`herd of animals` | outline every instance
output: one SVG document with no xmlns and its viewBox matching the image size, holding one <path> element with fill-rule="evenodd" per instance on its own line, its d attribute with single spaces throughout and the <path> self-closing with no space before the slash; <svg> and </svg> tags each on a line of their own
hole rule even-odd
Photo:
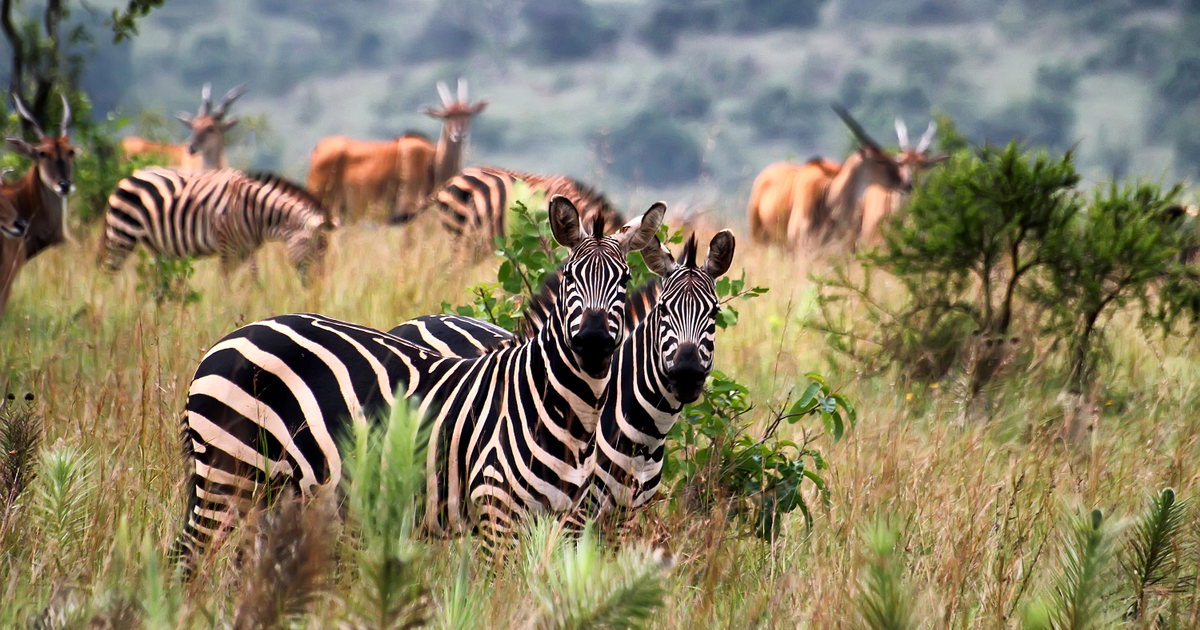
<svg viewBox="0 0 1200 630">
<path fill-rule="evenodd" d="M 406 223 L 428 206 L 436 206 L 443 225 L 459 238 L 490 240 L 504 231 L 504 215 L 517 181 L 545 195 L 553 239 L 568 250 L 568 257 L 529 304 L 523 328 L 516 335 L 483 321 L 455 315 L 421 316 L 385 332 L 315 314 L 281 315 L 243 326 L 217 342 L 202 359 L 190 384 L 183 420 L 189 471 L 186 524 L 176 551 L 194 561 L 256 502 L 285 488 L 307 496 L 340 482 L 343 443 L 356 424 L 379 421 L 397 402 L 411 402 L 426 434 L 424 531 L 439 537 L 478 532 L 489 550 L 507 539 L 520 521 L 531 512 L 550 511 L 575 524 L 602 516 L 619 519 L 646 505 L 658 492 L 667 436 L 685 404 L 697 400 L 713 366 L 718 298 L 714 285 L 732 264 L 736 241 L 729 229 L 715 233 L 703 258 L 694 234 L 675 256 L 656 237 L 667 208 L 661 201 L 627 222 L 603 195 L 573 179 L 461 164 L 471 121 L 487 104 L 469 102 L 464 81 L 456 96 L 439 83 L 442 107 L 425 110 L 444 123 L 438 142 L 410 134 L 389 142 L 364 142 L 343 137 L 322 139 L 314 152 L 306 187 L 274 175 L 228 169 L 224 135 L 235 123 L 227 109 L 245 89 L 236 87 L 214 108 L 206 85 L 198 115 L 178 117 L 193 132 L 186 146 L 162 145 L 131 137 L 122 143 L 127 153 L 154 152 L 172 161 L 172 168 L 147 168 L 121 181 L 109 199 L 101 239 L 102 262 L 114 272 L 138 244 L 164 257 L 219 256 L 226 273 L 250 258 L 265 241 L 283 241 L 290 260 L 303 274 L 321 265 L 331 229 L 382 206 L 390 223 Z M 901 203 L 918 172 L 945 158 L 929 155 L 934 126 L 910 149 L 904 125 L 896 124 L 902 152 L 891 156 L 846 113 L 836 108 L 861 145 L 842 165 L 826 160 L 768 166 L 755 183 L 748 212 L 754 239 L 791 246 L 869 240 L 880 218 Z M 36 144 L 10 137 L 8 144 L 35 162 L 23 178 L 0 189 L 0 241 L 4 271 L 0 308 L 22 262 L 66 239 L 66 201 L 73 187 L 69 106 L 57 136 L 48 136 L 17 99 L 17 110 L 39 136 Z M 638 250 L 658 279 L 646 286 L 631 288 L 627 254 Z"/>
</svg>

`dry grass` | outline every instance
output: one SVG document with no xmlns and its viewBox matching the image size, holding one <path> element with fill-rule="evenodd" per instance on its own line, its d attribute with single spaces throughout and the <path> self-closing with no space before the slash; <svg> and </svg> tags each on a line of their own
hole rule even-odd
<svg viewBox="0 0 1200 630">
<path fill-rule="evenodd" d="M 742 305 L 739 325 L 718 335 L 718 368 L 750 386 L 760 411 L 782 402 L 809 370 L 826 371 L 859 408 L 859 426 L 839 445 L 818 441 L 829 462 L 830 505 L 817 509 L 814 530 L 806 537 L 799 514 L 789 517 L 786 536 L 771 544 L 736 537 L 721 513 L 685 517 L 662 508 L 656 527 L 667 529 L 677 561 L 668 580 L 669 597 L 651 627 L 849 627 L 859 625 L 856 604 L 868 552 L 861 533 L 884 519 L 898 530 L 898 555 L 914 614 L 924 625 L 952 628 L 1013 628 L 1031 595 L 1046 586 L 1066 524 L 1065 513 L 1098 506 L 1119 519 L 1141 512 L 1145 495 L 1168 485 L 1194 499 L 1200 467 L 1200 351 L 1178 340 L 1146 342 L 1131 323 L 1117 322 L 1113 358 L 1091 406 L 1061 400 L 1053 387 L 1053 360 L 1009 377 L 995 393 L 989 422 L 962 413 L 961 391 L 951 385 L 915 390 L 904 384 L 902 365 L 883 376 L 857 378 L 853 366 L 828 356 L 822 338 L 801 325 L 812 309 L 812 289 L 800 264 L 743 240 L 734 267 L 745 266 L 750 283 L 772 287 L 768 295 Z M 182 479 L 178 422 L 192 370 L 208 347 L 237 325 L 282 312 L 314 311 L 385 329 L 413 316 L 439 311 L 441 302 L 465 303 L 467 286 L 491 276 L 488 267 L 469 268 L 452 256 L 432 221 L 403 230 L 361 226 L 338 234 L 331 248 L 330 277 L 306 290 L 276 248 L 261 255 L 262 285 L 254 286 L 244 270 L 225 282 L 213 260 L 199 263 L 193 286 L 203 297 L 197 305 L 159 307 L 138 293 L 132 264 L 114 278 L 104 277 L 94 265 L 95 235 L 43 255 L 24 271 L 0 328 L 0 385 L 15 393 L 35 392 L 35 410 L 46 426 L 43 444 L 71 446 L 87 454 L 93 487 L 82 499 L 87 520 L 66 556 L 54 558 L 41 521 L 30 517 L 7 539 L 0 567 L 0 627 L 18 626 L 47 607 L 95 621 L 97 627 L 150 627 L 154 611 L 129 612 L 136 577 L 158 569 L 133 541 L 145 540 L 146 550 L 165 550 L 182 522 Z M 195 627 L 221 627 L 237 620 L 248 576 L 275 570 L 232 542 L 210 570 L 182 591 L 184 616 Z M 533 603 L 518 571 L 475 568 L 469 573 L 488 628 L 523 624 Z M 309 627 L 329 627 L 341 616 L 354 573 L 340 559 L 320 587 L 300 597 L 313 611 Z M 455 580 L 459 544 L 435 542 L 421 564 L 429 587 L 440 594 Z M 307 535 L 299 520 L 276 522 L 284 541 Z M 304 570 L 323 566 L 323 556 L 299 557 L 278 555 Z M 270 620 L 275 600 L 265 599 L 261 618 Z M 1063 441 L 1068 428 L 1086 439 Z M 1194 510 L 1188 529 L 1200 531 Z"/>
</svg>

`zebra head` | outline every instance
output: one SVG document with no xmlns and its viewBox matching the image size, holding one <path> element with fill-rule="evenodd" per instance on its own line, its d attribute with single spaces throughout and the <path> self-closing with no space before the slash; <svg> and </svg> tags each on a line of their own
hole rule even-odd
<svg viewBox="0 0 1200 630">
<path fill-rule="evenodd" d="M 697 399 L 713 366 L 716 319 L 720 304 L 715 288 L 716 280 L 728 270 L 734 254 L 735 240 L 730 230 L 724 230 L 713 236 L 706 261 L 699 267 L 696 262 L 697 246 L 695 234 L 690 237 L 683 250 L 683 264 L 678 264 L 667 249 L 656 238 L 641 252 L 649 267 L 662 278 L 658 302 L 649 315 L 645 324 L 654 332 L 658 355 L 653 359 L 666 377 L 667 390 L 681 403 L 690 403 Z"/>
<path fill-rule="evenodd" d="M 592 378 L 603 378 L 607 376 L 612 357 L 623 332 L 626 285 L 631 277 L 626 258 L 629 251 L 643 248 L 654 238 L 666 209 L 665 203 L 657 202 L 640 217 L 631 220 L 610 236 L 604 236 L 602 216 L 598 213 L 590 229 L 583 227 L 577 207 L 567 198 L 558 194 L 549 201 L 549 218 L 554 239 L 571 251 L 561 267 L 561 282 L 556 311 L 576 365 Z"/>
</svg>

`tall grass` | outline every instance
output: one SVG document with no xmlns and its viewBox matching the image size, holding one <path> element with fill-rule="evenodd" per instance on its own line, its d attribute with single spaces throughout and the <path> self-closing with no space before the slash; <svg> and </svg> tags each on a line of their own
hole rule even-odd
<svg viewBox="0 0 1200 630">
<path fill-rule="evenodd" d="M 996 385 L 987 419 L 964 413 L 961 391 L 905 383 L 901 365 L 866 378 L 828 353 L 820 336 L 799 325 L 812 311 L 812 287 L 794 261 L 743 239 L 733 271 L 744 265 L 748 281 L 772 291 L 742 306 L 738 326 L 717 333 L 716 368 L 750 387 L 751 417 L 761 423 L 808 384 L 804 372 L 821 370 L 858 408 L 859 422 L 837 445 L 825 438 L 815 444 L 827 461 L 828 502 L 811 495 L 813 526 L 807 531 L 799 511 L 785 517 L 784 535 L 770 543 L 739 535 L 720 503 L 706 513 L 686 513 L 661 505 L 638 520 L 621 550 L 568 541 L 539 556 L 534 579 L 518 559 L 494 570 L 478 559 L 475 541 L 445 541 L 398 535 L 392 551 L 403 601 L 420 603 L 417 617 L 432 627 L 480 628 L 560 626 L 545 602 L 598 602 L 610 591 L 571 596 L 572 566 L 655 582 L 662 591 L 661 606 L 646 609 L 648 628 L 860 627 L 866 571 L 873 559 L 860 534 L 885 521 L 897 531 L 887 562 L 899 575 L 914 623 L 931 627 L 992 629 L 1019 626 L 1029 605 L 1044 600 L 1063 574 L 1062 553 L 1072 534 L 1061 506 L 1101 506 L 1112 524 L 1141 521 L 1150 494 L 1172 486 L 1180 502 L 1197 497 L 1200 420 L 1200 351 L 1188 340 L 1145 341 L 1130 317 L 1119 314 L 1112 330 L 1112 362 L 1098 371 L 1096 405 L 1082 414 L 1090 437 L 1077 447 L 1063 440 L 1069 408 L 1046 375 L 1063 373 L 1049 349 L 1031 340 L 1031 359 Z M 8 392 L 37 394 L 29 411 L 44 429 L 27 485 L 0 551 L 0 627 L 22 628 L 45 613 L 95 627 L 208 628 L 284 626 L 322 628 L 399 618 L 364 614 L 360 599 L 369 595 L 364 525 L 351 500 L 320 537 L 331 542 L 326 561 L 288 554 L 305 535 L 268 515 L 253 518 L 189 584 L 178 580 L 165 552 L 183 522 L 182 464 L 177 424 L 193 369 L 210 345 L 242 323 L 285 312 L 313 311 L 385 329 L 413 316 L 469 301 L 465 288 L 494 275 L 494 269 L 459 262 L 432 220 L 402 230 L 357 226 L 334 236 L 327 277 L 305 289 L 277 247 L 260 256 L 261 284 L 255 285 L 243 269 L 226 282 L 214 261 L 199 261 L 189 284 L 201 297 L 195 304 L 162 303 L 138 292 L 132 267 L 108 278 L 94 267 L 96 234 L 80 233 L 77 246 L 44 253 L 23 271 L 0 327 L 0 382 Z M 1136 526 L 1113 532 L 1106 623 L 1136 628 L 1175 618 L 1179 628 L 1200 619 L 1200 599 L 1194 590 L 1200 522 L 1195 510 L 1185 510 L 1172 538 L 1179 546 L 1168 579 L 1147 585 L 1142 618 L 1128 617 L 1127 538 Z M 246 607 L 252 583 L 271 584 L 272 575 L 302 575 L 308 566 L 325 567 L 301 594 L 264 589 L 258 613 Z M 665 571 L 640 554 L 640 538 L 676 559 Z M 815 421 L 780 427 L 780 438 L 796 440 L 822 429 Z M 294 569 L 273 573 L 261 563 L 267 557 Z M 51 504 L 70 506 L 63 520 L 46 509 Z M 382 515 L 363 495 L 361 514 Z M 67 475 L 64 461 L 80 464 Z"/>
</svg>

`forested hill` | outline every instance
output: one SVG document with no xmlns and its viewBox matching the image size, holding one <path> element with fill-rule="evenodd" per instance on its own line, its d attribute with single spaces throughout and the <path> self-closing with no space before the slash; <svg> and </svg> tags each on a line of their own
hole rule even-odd
<svg viewBox="0 0 1200 630">
<path fill-rule="evenodd" d="M 417 110 L 437 100 L 435 81 L 469 78 L 472 96 L 491 101 L 474 126 L 468 163 L 570 173 L 610 190 L 623 205 L 654 197 L 739 208 L 757 171 L 772 161 L 820 154 L 844 156 L 848 136 L 827 104 L 836 99 L 850 108 L 883 143 L 895 144 L 892 119 L 902 115 L 915 139 L 936 111 L 948 114 L 972 140 L 1002 142 L 1015 138 L 1061 150 L 1080 142 L 1077 154 L 1084 172 L 1097 179 L 1116 173 L 1159 178 L 1191 177 L 1200 167 L 1200 42 L 1187 17 L 1200 11 L 1198 0 L 466 0 L 170 0 L 145 20 L 133 44 L 114 49 L 100 36 L 85 78 L 103 105 L 115 103 L 145 133 L 183 137 L 164 116 L 197 107 L 201 84 L 210 80 L 218 94 L 245 80 L 252 89 L 235 107 L 239 116 L 265 116 L 235 154 L 235 162 L 301 177 L 315 141 L 330 133 L 384 139 L 414 128 L 435 136 L 439 126 Z"/>
</svg>

